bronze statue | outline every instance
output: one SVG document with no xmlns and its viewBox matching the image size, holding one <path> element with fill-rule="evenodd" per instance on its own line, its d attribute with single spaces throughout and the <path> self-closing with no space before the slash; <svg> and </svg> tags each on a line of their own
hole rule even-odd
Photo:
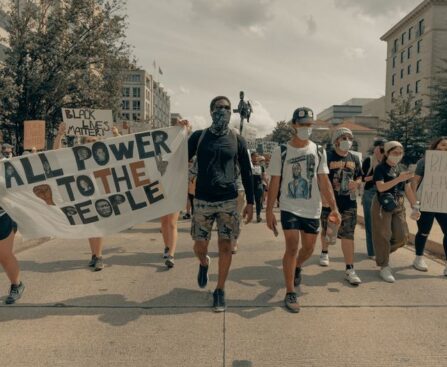
<svg viewBox="0 0 447 367">
<path fill-rule="evenodd" d="M 249 101 L 244 101 L 244 93 L 242 90 L 240 93 L 240 100 L 238 106 L 238 108 L 233 110 L 234 113 L 239 113 L 240 117 L 240 133 L 242 134 L 244 120 L 247 119 L 247 123 L 249 123 L 250 118 L 251 114 L 253 111 L 253 109 Z"/>
</svg>

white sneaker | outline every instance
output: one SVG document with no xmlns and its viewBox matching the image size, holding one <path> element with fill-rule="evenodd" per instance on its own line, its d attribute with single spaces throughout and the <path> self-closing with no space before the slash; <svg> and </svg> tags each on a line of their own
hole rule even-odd
<svg viewBox="0 0 447 367">
<path fill-rule="evenodd" d="M 345 273 L 345 279 L 352 285 L 358 285 L 362 283 L 361 279 L 359 278 L 354 269 L 347 269 Z"/>
<path fill-rule="evenodd" d="M 392 273 L 392 271 L 390 267 L 388 265 L 380 270 L 380 277 L 385 281 L 390 283 L 394 283 L 395 281 L 395 279 Z"/>
<path fill-rule="evenodd" d="M 319 262 L 320 266 L 324 266 L 325 267 L 329 266 L 329 258 L 328 253 L 321 253 L 320 256 Z"/>
<path fill-rule="evenodd" d="M 413 267 L 417 270 L 424 272 L 428 271 L 428 269 L 427 265 L 424 260 L 423 256 L 416 256 L 414 261 L 413 263 Z"/>
</svg>

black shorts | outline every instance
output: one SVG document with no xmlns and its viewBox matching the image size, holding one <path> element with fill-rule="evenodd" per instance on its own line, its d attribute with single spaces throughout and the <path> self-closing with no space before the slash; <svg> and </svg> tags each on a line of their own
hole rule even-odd
<svg viewBox="0 0 447 367">
<path fill-rule="evenodd" d="M 10 235 L 12 231 L 16 232 L 17 230 L 17 224 L 5 213 L 4 215 L 0 216 L 0 240 L 4 240 L 6 238 Z"/>
<path fill-rule="evenodd" d="M 283 230 L 299 230 L 309 234 L 318 234 L 320 230 L 320 219 L 313 219 L 300 217 L 286 211 L 281 211 L 281 222 Z"/>
<path fill-rule="evenodd" d="M 340 226 L 338 232 L 337 238 L 341 239 L 345 239 L 354 240 L 354 236 L 355 228 L 357 221 L 357 208 L 350 208 L 342 211 L 341 212 L 342 221 Z M 321 216 L 322 226 L 322 231 L 325 235 L 327 228 L 328 217 L 331 211 L 330 208 L 323 208 Z"/>
</svg>

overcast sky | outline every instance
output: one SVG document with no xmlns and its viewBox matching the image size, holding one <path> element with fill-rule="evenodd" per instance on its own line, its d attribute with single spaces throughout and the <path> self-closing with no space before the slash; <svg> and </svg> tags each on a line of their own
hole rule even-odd
<svg viewBox="0 0 447 367">
<path fill-rule="evenodd" d="M 375 98 L 384 95 L 386 44 L 378 38 L 423 0 L 163 0 L 128 0 L 129 29 L 128 38 L 134 49 L 140 67 L 153 73 L 153 60 L 162 68 L 163 75 L 158 77 L 171 96 L 171 112 L 177 112 L 190 119 L 197 129 L 209 124 L 209 102 L 216 95 L 227 95 L 235 107 L 238 103 L 240 90 L 244 90 L 255 109 L 251 122 L 258 127 L 258 134 L 262 136 L 271 131 L 276 121 L 290 119 L 294 108 L 307 105 L 317 113 L 334 104 L 339 104 L 353 97 Z"/>
</svg>

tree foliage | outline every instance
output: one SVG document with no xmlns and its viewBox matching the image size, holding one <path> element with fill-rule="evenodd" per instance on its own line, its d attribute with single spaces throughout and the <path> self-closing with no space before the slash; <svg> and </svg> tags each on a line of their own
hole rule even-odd
<svg viewBox="0 0 447 367">
<path fill-rule="evenodd" d="M 125 0 L 44 0 L 21 2 L 11 0 L 7 20 L 8 41 L 10 48 L 7 52 L 6 62 L 0 73 L 0 119 L 13 124 L 20 144 L 23 133 L 23 120 L 45 120 L 49 131 L 56 127 L 61 120 L 61 108 L 68 107 L 107 108 L 117 112 L 119 107 L 123 70 L 130 67 L 129 57 L 130 48 L 125 39 L 127 24 L 123 9 Z"/>
<path fill-rule="evenodd" d="M 443 67 L 437 74 L 436 78 L 435 78 L 433 87 L 431 89 L 431 96 L 430 115 L 429 120 L 432 138 L 436 138 L 442 136 L 447 136 L 447 67 Z M 447 64 L 447 60 L 444 60 L 444 63 Z"/>
<path fill-rule="evenodd" d="M 285 121 L 278 121 L 272 133 L 271 140 L 276 142 L 280 144 L 284 144 L 288 142 L 291 138 L 291 129 L 289 124 Z"/>
<path fill-rule="evenodd" d="M 380 130 L 381 135 L 388 140 L 393 140 L 398 141 L 404 146 L 405 155 L 402 162 L 407 165 L 414 163 L 423 156 L 430 138 L 426 118 L 422 116 L 422 108 L 421 104 L 415 103 L 413 95 L 409 95 L 408 98 L 399 98 L 395 100 L 393 109 L 388 112 L 386 122 L 387 127 Z"/>
</svg>

